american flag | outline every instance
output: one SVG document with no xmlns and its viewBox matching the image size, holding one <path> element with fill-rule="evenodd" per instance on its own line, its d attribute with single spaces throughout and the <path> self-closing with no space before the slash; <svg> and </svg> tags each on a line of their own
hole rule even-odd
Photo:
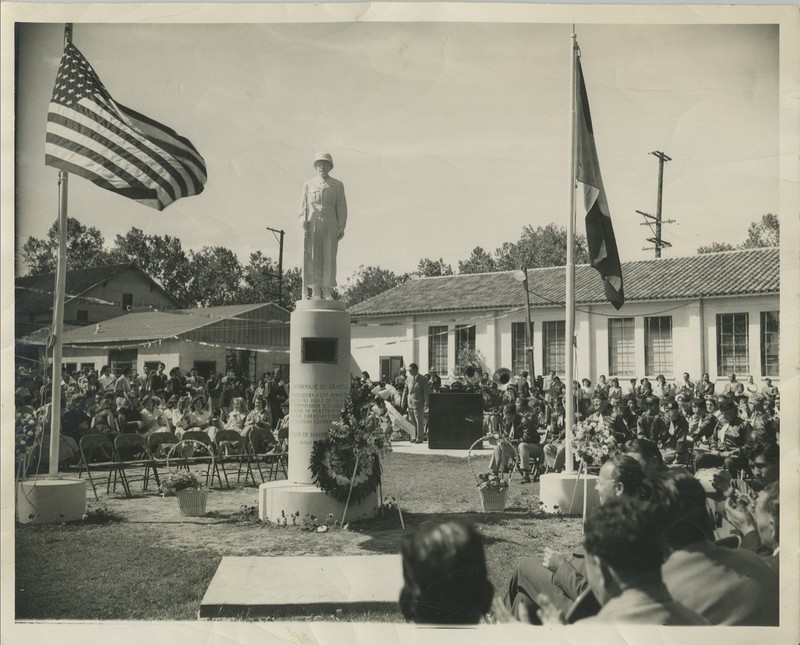
<svg viewBox="0 0 800 645">
<path fill-rule="evenodd" d="M 169 128 L 114 101 L 87 60 L 73 44 L 69 43 L 65 48 L 58 71 L 47 117 L 45 164 L 81 176 L 99 186 L 161 211 L 176 199 L 202 193 L 206 179 L 206 166 L 203 158 L 189 140 Z"/>
</svg>

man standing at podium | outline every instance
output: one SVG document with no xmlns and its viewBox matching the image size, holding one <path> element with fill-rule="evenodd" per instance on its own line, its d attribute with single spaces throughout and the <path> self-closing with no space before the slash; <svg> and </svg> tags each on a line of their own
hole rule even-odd
<svg viewBox="0 0 800 645">
<path fill-rule="evenodd" d="M 406 387 L 403 396 L 403 404 L 407 406 L 409 421 L 414 425 L 416 433 L 412 440 L 415 443 L 423 443 L 422 438 L 425 426 L 425 412 L 428 408 L 430 391 L 427 379 L 419 373 L 418 365 L 414 363 L 410 363 L 408 370 L 408 374 L 406 380 Z"/>
</svg>

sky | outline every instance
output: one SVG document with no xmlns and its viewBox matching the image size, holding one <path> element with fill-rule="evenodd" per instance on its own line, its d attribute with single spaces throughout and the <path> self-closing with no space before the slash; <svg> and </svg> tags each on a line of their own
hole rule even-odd
<svg viewBox="0 0 800 645">
<path fill-rule="evenodd" d="M 159 212 L 101 189 L 78 177 L 70 180 L 69 215 L 100 230 L 108 244 L 134 226 L 150 234 L 178 236 L 187 250 L 220 244 L 234 250 L 243 264 L 255 250 L 277 259 L 279 243 L 267 227 L 286 230 L 284 266 L 300 266 L 302 237 L 297 218 L 302 183 L 316 174 L 311 164 L 317 151 L 330 151 L 336 164 L 331 174 L 345 183 L 349 214 L 347 231 L 339 247 L 338 277 L 340 285 L 361 265 L 377 265 L 399 273 L 415 270 L 421 257 L 442 258 L 454 268 L 478 245 L 493 253 L 504 242 L 517 240 L 524 225 L 567 224 L 570 178 L 570 24 L 433 22 L 350 22 L 296 24 L 75 24 L 73 39 L 117 101 L 177 130 L 193 142 L 208 163 L 208 182 L 202 195 L 183 199 Z M 677 222 L 664 226 L 665 258 L 694 254 L 698 246 L 714 242 L 743 242 L 749 223 L 778 210 L 778 28 L 774 25 L 664 25 L 580 24 L 576 26 L 602 172 L 622 262 L 654 257 L 640 210 L 656 214 L 658 149 L 671 157 L 664 170 L 663 217 Z M 16 249 L 30 236 L 43 237 L 57 216 L 57 170 L 43 166 L 46 113 L 63 45 L 63 24 L 25 24 L 18 29 L 16 152 Z"/>
</svg>

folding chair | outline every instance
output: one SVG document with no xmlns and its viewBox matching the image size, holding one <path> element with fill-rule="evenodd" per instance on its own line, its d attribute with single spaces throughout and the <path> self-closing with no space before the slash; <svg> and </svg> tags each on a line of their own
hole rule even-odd
<svg viewBox="0 0 800 645">
<path fill-rule="evenodd" d="M 194 455 L 194 450 L 190 444 L 185 444 L 186 450 L 190 455 L 182 455 L 187 468 L 190 463 L 208 464 L 209 468 L 207 475 L 207 485 L 213 485 L 215 476 L 218 481 L 221 489 L 223 485 L 218 462 L 215 455 L 215 447 L 209 435 L 205 432 L 201 430 L 191 430 L 183 433 L 180 440 L 177 445 L 183 444 L 186 441 L 193 441 L 204 445 L 208 450 L 211 456 Z"/>
<path fill-rule="evenodd" d="M 596 615 L 599 611 L 601 606 L 590 588 L 588 587 L 581 592 L 567 611 L 565 617 L 567 623 L 571 624 L 581 619 Z"/>
<path fill-rule="evenodd" d="M 209 480 L 213 481 L 213 474 L 215 473 L 219 476 L 213 449 L 209 439 L 208 443 L 192 438 L 186 439 L 182 438 L 176 444 L 172 445 L 165 457 L 165 462 L 168 470 L 171 466 L 170 462 L 177 464 L 177 468 L 184 467 L 190 471 L 190 464 L 208 464 L 209 468 L 206 472 L 206 486 L 209 486 Z"/>
<path fill-rule="evenodd" d="M 107 485 L 106 493 L 110 492 L 112 482 L 116 484 L 117 475 L 119 475 L 125 489 L 126 495 L 130 496 L 124 474 L 116 457 L 114 447 L 109 437 L 98 433 L 83 436 L 79 443 L 81 458 L 78 475 L 80 478 L 85 467 L 95 499 L 99 499 L 96 492 L 95 480 L 92 476 L 92 469 L 107 470 L 105 477 Z"/>
<path fill-rule="evenodd" d="M 154 460 L 162 461 L 172 446 L 178 442 L 178 438 L 174 433 L 161 431 L 150 434 L 147 438 L 148 447 Z"/>
<path fill-rule="evenodd" d="M 237 470 L 237 483 L 239 480 L 243 461 L 248 461 L 246 446 L 246 439 L 235 430 L 220 430 L 215 434 L 214 441 L 216 448 L 217 462 L 221 467 L 228 488 L 230 487 L 225 464 L 228 463 L 236 463 L 238 467 Z"/>
<path fill-rule="evenodd" d="M 248 435 L 248 443 L 250 459 L 248 463 L 248 469 L 251 463 L 255 463 L 263 482 L 270 481 L 277 478 L 279 470 L 283 471 L 284 477 L 288 477 L 287 470 L 288 452 L 281 452 L 276 445 L 274 437 L 271 432 L 265 429 L 253 428 Z M 269 467 L 268 475 L 265 479 L 262 464 Z M 252 477 L 252 468 L 250 472 Z"/>
<path fill-rule="evenodd" d="M 130 494 L 130 481 L 142 480 L 142 491 L 147 490 L 151 468 L 158 486 L 160 483 L 156 467 L 144 436 L 137 433 L 119 434 L 114 440 L 114 446 L 122 475 L 127 489 Z M 129 468 L 143 468 L 142 474 L 131 477 L 128 473 Z"/>
</svg>

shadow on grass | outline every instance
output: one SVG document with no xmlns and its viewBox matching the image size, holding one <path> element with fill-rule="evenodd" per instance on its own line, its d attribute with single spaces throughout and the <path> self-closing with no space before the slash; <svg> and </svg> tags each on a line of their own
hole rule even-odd
<svg viewBox="0 0 800 645">
<path fill-rule="evenodd" d="M 360 549 L 379 554 L 393 554 L 399 552 L 399 545 L 404 533 L 414 530 L 420 526 L 432 522 L 457 521 L 480 526 L 502 526 L 515 521 L 522 517 L 530 519 L 535 518 L 527 513 L 527 507 L 517 509 L 507 509 L 503 512 L 485 512 L 471 511 L 447 513 L 439 512 L 424 513 L 406 512 L 402 514 L 404 530 L 397 512 L 392 512 L 385 516 L 351 524 L 351 529 L 370 538 L 358 544 Z M 484 533 L 483 538 L 484 545 L 504 543 L 506 539 Z"/>
</svg>

